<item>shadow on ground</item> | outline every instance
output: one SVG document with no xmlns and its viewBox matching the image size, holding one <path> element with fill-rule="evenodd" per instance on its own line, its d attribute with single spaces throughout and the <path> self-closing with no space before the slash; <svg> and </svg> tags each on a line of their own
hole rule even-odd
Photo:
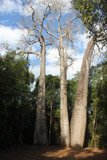
<svg viewBox="0 0 107 160">
<path fill-rule="evenodd" d="M 80 150 L 74 150 L 70 148 L 65 149 L 58 146 L 19 146 L 21 147 L 16 147 L 8 149 L 5 150 L 0 152 L 0 160 L 107 160 L 107 151 L 99 150 L 97 149 L 87 148 Z"/>
</svg>

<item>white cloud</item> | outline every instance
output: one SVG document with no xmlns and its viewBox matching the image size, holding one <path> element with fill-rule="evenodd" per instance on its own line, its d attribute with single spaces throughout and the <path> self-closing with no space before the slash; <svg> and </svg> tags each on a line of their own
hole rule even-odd
<svg viewBox="0 0 107 160">
<path fill-rule="evenodd" d="M 5 50 L 3 50 L 3 48 L 2 44 L 6 44 L 10 46 L 9 47 L 13 49 L 17 47 L 23 35 L 25 35 L 26 37 L 27 33 L 26 30 L 23 30 L 16 28 L 13 29 L 13 28 L 1 25 L 0 26 L 0 52 L 2 49 L 2 54 L 4 54 Z"/>
<path fill-rule="evenodd" d="M 8 13 L 17 12 L 21 14 L 23 13 L 23 9 L 22 2 L 19 0 L 14 1 L 16 0 L 1 0 L 0 3 L 0 12 L 3 13 Z"/>
<path fill-rule="evenodd" d="M 1 8 L 0 6 L 0 12 L 12 12 L 14 9 L 15 7 L 16 9 L 14 1 L 8 0 L 1 0 L 0 4 Z"/>
<path fill-rule="evenodd" d="M 51 48 L 47 50 L 47 54 L 46 59 L 47 59 L 47 63 L 51 64 L 55 64 L 59 59 L 58 49 L 56 48 Z"/>
<path fill-rule="evenodd" d="M 35 78 L 39 77 L 40 73 L 40 67 L 38 66 L 30 66 L 29 71 L 30 69 L 30 73 L 31 71 L 35 76 Z"/>
<path fill-rule="evenodd" d="M 11 48 L 15 48 L 21 37 L 23 33 L 20 29 L 13 29 L 10 27 L 8 27 L 0 25 L 0 44 L 8 44 Z M 0 54 L 3 55 L 7 52 L 6 51 L 3 47 L 4 46 L 0 45 Z"/>
<path fill-rule="evenodd" d="M 32 9 L 28 8 L 27 4 L 25 8 L 25 5 L 24 7 L 22 1 L 20 0 L 0 0 L 0 13 L 6 13 L 4 14 L 9 13 L 14 13 L 12 12 L 17 13 L 19 13 L 21 15 L 29 15 L 31 10 Z M 45 9 L 47 4 L 50 4 L 50 0 L 45 0 L 47 1 L 41 0 L 32 0 L 33 7 L 38 10 L 36 11 L 40 13 L 39 14 L 43 13 L 40 11 L 42 8 L 42 12 L 44 8 Z M 55 5 L 57 4 L 58 7 L 58 4 L 62 4 L 64 7 L 66 11 L 71 7 L 71 1 L 69 0 L 52 0 Z M 39 11 L 38 9 L 39 7 Z"/>
<path fill-rule="evenodd" d="M 10 27 L 8 27 L 0 25 L 0 43 L 5 43 L 6 42 L 10 45 L 16 45 L 20 38 L 21 38 L 22 32 L 20 29 L 13 29 Z"/>
<path fill-rule="evenodd" d="M 59 66 L 57 65 L 48 65 L 50 66 L 46 66 L 46 75 L 52 74 L 54 76 L 59 76 L 60 72 Z"/>
<path fill-rule="evenodd" d="M 84 52 L 86 48 L 87 44 L 89 40 L 88 36 L 89 36 L 87 33 L 81 34 L 78 33 L 76 36 L 76 39 L 74 43 L 76 47 L 79 51 Z"/>
<path fill-rule="evenodd" d="M 67 77 L 67 79 L 72 79 L 75 74 L 80 71 L 83 57 L 84 54 L 78 54 L 74 56 L 75 59 L 73 64 L 68 68 Z"/>
</svg>

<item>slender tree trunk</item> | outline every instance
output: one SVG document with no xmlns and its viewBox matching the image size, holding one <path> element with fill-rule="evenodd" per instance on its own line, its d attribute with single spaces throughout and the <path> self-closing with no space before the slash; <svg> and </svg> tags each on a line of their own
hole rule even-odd
<svg viewBox="0 0 107 160">
<path fill-rule="evenodd" d="M 36 118 L 34 132 L 34 144 L 41 144 L 46 145 L 48 143 L 47 138 L 47 131 L 46 120 L 45 105 L 45 44 L 43 41 L 42 45 L 41 54 L 41 59 L 40 74 L 39 84 L 38 93 L 38 101 L 36 114 Z"/>
<path fill-rule="evenodd" d="M 96 114 L 97 110 L 96 112 L 96 107 L 95 105 L 94 116 L 92 127 L 92 132 L 91 133 L 92 137 L 91 142 L 91 146 L 93 146 L 93 144 L 96 149 L 96 146 L 95 136 L 96 124 Z"/>
<path fill-rule="evenodd" d="M 49 135 L 49 144 L 51 144 L 51 137 L 52 125 L 52 114 L 53 104 L 54 103 L 50 102 L 50 122 Z"/>
<path fill-rule="evenodd" d="M 66 81 L 65 77 L 66 79 L 65 66 L 65 60 L 63 46 L 63 40 L 64 39 L 60 38 L 60 122 L 61 138 L 61 144 L 64 146 L 69 147 L 69 123 L 68 116 L 67 101 L 67 94 L 66 85 Z"/>
<path fill-rule="evenodd" d="M 88 88 L 89 71 L 90 67 L 91 57 L 94 47 L 94 37 L 88 42 L 86 51 L 84 56 L 80 73 L 78 83 L 76 94 L 76 97 L 73 112 L 71 122 L 71 146 L 76 148 L 80 148 L 83 147 L 85 135 L 86 128 L 87 114 L 87 104 Z"/>
<path fill-rule="evenodd" d="M 24 127 L 23 129 L 24 124 L 23 126 L 24 119 L 24 115 L 22 115 L 22 121 L 21 134 L 21 144 L 23 144 L 23 131 Z"/>
<path fill-rule="evenodd" d="M 19 142 L 22 146 L 23 144 L 23 127 L 24 115 L 22 113 L 21 118 L 21 122 L 19 135 Z"/>
</svg>

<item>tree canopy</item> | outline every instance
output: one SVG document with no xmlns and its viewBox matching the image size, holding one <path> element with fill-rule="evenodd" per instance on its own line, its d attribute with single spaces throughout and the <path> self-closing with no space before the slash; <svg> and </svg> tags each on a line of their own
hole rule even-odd
<svg viewBox="0 0 107 160">
<path fill-rule="evenodd" d="M 107 9 L 106 11 L 107 5 L 106 0 L 73 0 L 72 2 L 75 8 L 78 12 L 78 17 L 80 17 L 81 18 L 83 23 L 90 33 L 90 35 L 95 35 L 99 38 L 100 37 L 99 41 L 103 42 L 105 44 L 107 39 L 106 38 L 107 22 Z"/>
</svg>

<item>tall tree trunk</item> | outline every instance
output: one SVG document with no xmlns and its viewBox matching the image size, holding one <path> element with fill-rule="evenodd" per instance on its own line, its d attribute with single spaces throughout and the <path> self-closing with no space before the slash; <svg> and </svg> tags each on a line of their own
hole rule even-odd
<svg viewBox="0 0 107 160">
<path fill-rule="evenodd" d="M 51 144 L 51 139 L 52 127 L 52 114 L 53 104 L 54 103 L 50 102 L 50 122 L 49 135 L 49 144 Z"/>
<path fill-rule="evenodd" d="M 63 46 L 63 40 L 64 39 L 60 38 L 60 122 L 61 138 L 61 144 L 64 146 L 69 147 L 69 142 L 70 144 L 69 137 L 69 123 L 68 116 L 67 101 L 67 95 L 66 84 L 66 80 L 65 65 L 65 60 Z"/>
<path fill-rule="evenodd" d="M 95 105 L 94 113 L 94 117 L 92 126 L 92 130 L 91 135 L 92 135 L 91 142 L 91 146 L 95 145 L 93 146 L 96 148 L 95 134 L 96 128 L 96 111 L 97 113 L 96 109 L 97 110 Z"/>
<path fill-rule="evenodd" d="M 80 148 L 83 147 L 85 136 L 86 127 L 87 115 L 87 104 L 88 88 L 89 71 L 90 67 L 91 57 L 94 47 L 94 37 L 88 42 L 87 46 L 86 51 L 84 56 L 80 73 L 78 83 L 76 94 L 75 104 L 74 105 L 72 117 L 71 122 L 71 146 L 76 148 Z"/>
<path fill-rule="evenodd" d="M 47 136 L 47 129 L 46 120 L 45 105 L 45 44 L 43 41 L 42 45 L 41 54 L 41 59 L 40 74 L 39 84 L 38 93 L 38 101 L 36 114 L 36 118 L 34 132 L 34 144 L 39 144 L 46 145 L 48 143 Z"/>
<path fill-rule="evenodd" d="M 25 115 L 21 114 L 21 120 L 20 118 L 21 122 L 19 132 L 19 142 L 22 146 L 23 144 L 23 126 L 24 116 Z"/>
</svg>

